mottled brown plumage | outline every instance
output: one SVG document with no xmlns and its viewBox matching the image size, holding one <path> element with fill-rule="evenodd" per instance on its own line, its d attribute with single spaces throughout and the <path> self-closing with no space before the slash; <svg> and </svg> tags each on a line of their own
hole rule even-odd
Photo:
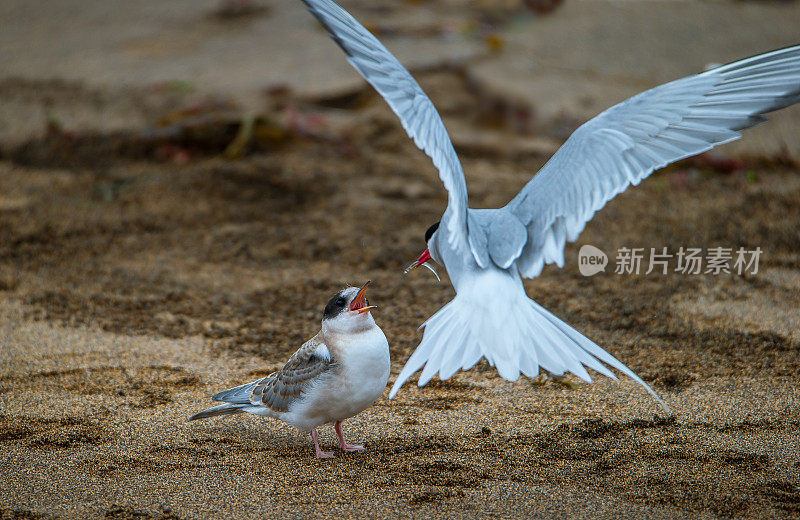
<svg viewBox="0 0 800 520">
<path fill-rule="evenodd" d="M 331 358 L 319 355 L 320 350 L 327 352 L 327 348 L 318 334 L 305 343 L 291 357 L 281 370 L 275 372 L 259 381 L 251 393 L 250 400 L 252 404 L 265 406 L 276 412 L 285 412 L 289 410 L 289 406 L 293 400 L 301 396 L 310 383 L 317 377 L 330 370 L 335 364 Z"/>
</svg>

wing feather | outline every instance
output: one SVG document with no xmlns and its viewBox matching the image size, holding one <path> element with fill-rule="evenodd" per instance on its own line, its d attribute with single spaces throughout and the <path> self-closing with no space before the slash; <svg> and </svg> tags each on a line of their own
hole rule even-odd
<svg viewBox="0 0 800 520">
<path fill-rule="evenodd" d="M 630 185 L 636 185 L 654 171 L 678 160 L 707 151 L 714 147 L 741 138 L 739 131 L 768 120 L 763 114 L 800 102 L 800 46 L 794 46 L 739 61 L 657 87 L 633 97 L 605 111 L 576 130 L 543 168 L 504 209 L 516 216 L 527 228 L 527 241 L 517 261 L 521 274 L 527 277 L 536 277 L 546 263 L 563 264 L 563 251 L 566 241 L 574 241 L 595 212 Z"/>
<path fill-rule="evenodd" d="M 282 369 L 265 378 L 255 388 L 250 398 L 252 404 L 265 406 L 276 412 L 286 412 L 293 401 L 301 396 L 307 387 L 318 377 L 332 368 L 334 364 L 326 347 L 317 336 L 304 344 L 287 362 Z"/>
<path fill-rule="evenodd" d="M 329 32 L 332 38 L 345 52 L 351 65 L 365 78 L 386 101 L 401 121 L 403 127 L 418 147 L 430 157 L 439 171 L 440 178 L 448 192 L 448 205 L 441 222 L 446 226 L 449 243 L 458 251 L 468 251 L 467 238 L 467 189 L 462 167 L 440 116 L 432 103 L 413 77 L 386 48 L 383 44 L 348 13 L 331 0 L 303 0 L 309 10 Z"/>
<path fill-rule="evenodd" d="M 307 387 L 318 377 L 330 370 L 334 365 L 327 347 L 316 335 L 298 349 L 281 369 L 257 381 L 245 384 L 219 393 L 213 396 L 213 400 L 236 404 L 248 404 L 267 407 L 276 412 L 286 412 L 293 401 L 301 396 Z"/>
</svg>

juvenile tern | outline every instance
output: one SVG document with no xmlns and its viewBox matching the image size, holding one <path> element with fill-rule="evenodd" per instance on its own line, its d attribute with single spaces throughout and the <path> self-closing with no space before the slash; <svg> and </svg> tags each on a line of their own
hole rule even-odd
<svg viewBox="0 0 800 520">
<path fill-rule="evenodd" d="M 225 403 L 193 415 L 190 420 L 245 412 L 279 419 L 304 432 L 310 432 L 318 458 L 332 458 L 334 453 L 322 451 L 319 445 L 316 428 L 334 421 L 340 448 L 346 451 L 359 451 L 365 448 L 361 445 L 350 445 L 345 441 L 341 427 L 341 422 L 361 412 L 373 404 L 384 391 L 389 377 L 390 361 L 387 338 L 375 322 L 370 311 L 375 308 L 366 299 L 367 282 L 362 288 L 348 287 L 332 297 L 324 309 L 321 330 L 294 353 L 282 369 L 256 381 L 223 391 L 213 396 L 213 400 Z"/>
<path fill-rule="evenodd" d="M 411 75 L 374 36 L 332 0 L 302 0 L 346 54 L 349 62 L 385 99 L 417 146 L 430 156 L 448 193 L 448 205 L 441 219 L 424 235 L 427 248 L 407 271 L 432 260 L 446 267 L 457 296 L 424 323 L 423 339 L 398 376 L 390 392 L 391 399 L 410 376 L 424 366 L 418 384 L 425 385 L 435 374 L 446 380 L 460 369 L 468 370 L 484 357 L 506 380 L 515 381 L 522 374 L 535 377 L 540 367 L 558 376 L 569 372 L 590 383 L 591 379 L 584 366 L 616 380 L 610 366 L 637 381 L 666 408 L 662 400 L 635 373 L 596 344 L 527 297 L 521 278 L 536 278 L 547 263 L 563 267 L 565 242 L 575 240 L 596 211 L 631 184 L 636 185 L 658 168 L 740 138 L 740 131 L 767 120 L 763 114 L 800 102 L 800 46 L 789 47 L 728 64 L 645 91 L 609 109 L 578 128 L 549 161 L 507 205 L 498 209 L 469 209 L 465 175 L 442 121 L 434 106 Z"/>
</svg>

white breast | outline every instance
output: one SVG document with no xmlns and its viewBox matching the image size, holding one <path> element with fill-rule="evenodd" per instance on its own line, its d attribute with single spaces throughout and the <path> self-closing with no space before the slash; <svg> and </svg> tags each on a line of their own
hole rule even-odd
<svg viewBox="0 0 800 520">
<path fill-rule="evenodd" d="M 307 430 L 329 422 L 345 420 L 359 413 L 373 404 L 382 394 L 387 384 L 390 371 L 390 363 L 388 341 L 380 328 L 376 326 L 362 332 L 328 339 L 335 344 L 329 346 L 337 366 L 305 392 L 305 396 L 290 407 L 290 411 L 283 419 L 302 430 Z"/>
</svg>

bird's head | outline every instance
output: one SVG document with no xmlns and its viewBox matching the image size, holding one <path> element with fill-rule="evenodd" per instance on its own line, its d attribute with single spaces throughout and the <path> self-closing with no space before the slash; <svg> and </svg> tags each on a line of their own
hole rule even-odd
<svg viewBox="0 0 800 520">
<path fill-rule="evenodd" d="M 436 222 L 428 228 L 425 234 L 425 242 L 427 247 L 419 257 L 403 272 L 406 274 L 412 270 L 420 266 L 424 266 L 433 272 L 435 276 L 439 279 L 439 277 L 435 270 L 428 264 L 431 260 L 438 261 L 438 259 L 432 255 L 437 254 L 436 243 L 437 233 L 441 222 Z"/>
<path fill-rule="evenodd" d="M 368 329 L 376 325 L 370 311 L 378 307 L 369 304 L 366 295 L 366 288 L 371 281 L 367 281 L 360 289 L 355 287 L 348 287 L 340 291 L 331 298 L 324 309 L 322 323 L 324 328 L 338 332 L 350 333 Z"/>
</svg>

